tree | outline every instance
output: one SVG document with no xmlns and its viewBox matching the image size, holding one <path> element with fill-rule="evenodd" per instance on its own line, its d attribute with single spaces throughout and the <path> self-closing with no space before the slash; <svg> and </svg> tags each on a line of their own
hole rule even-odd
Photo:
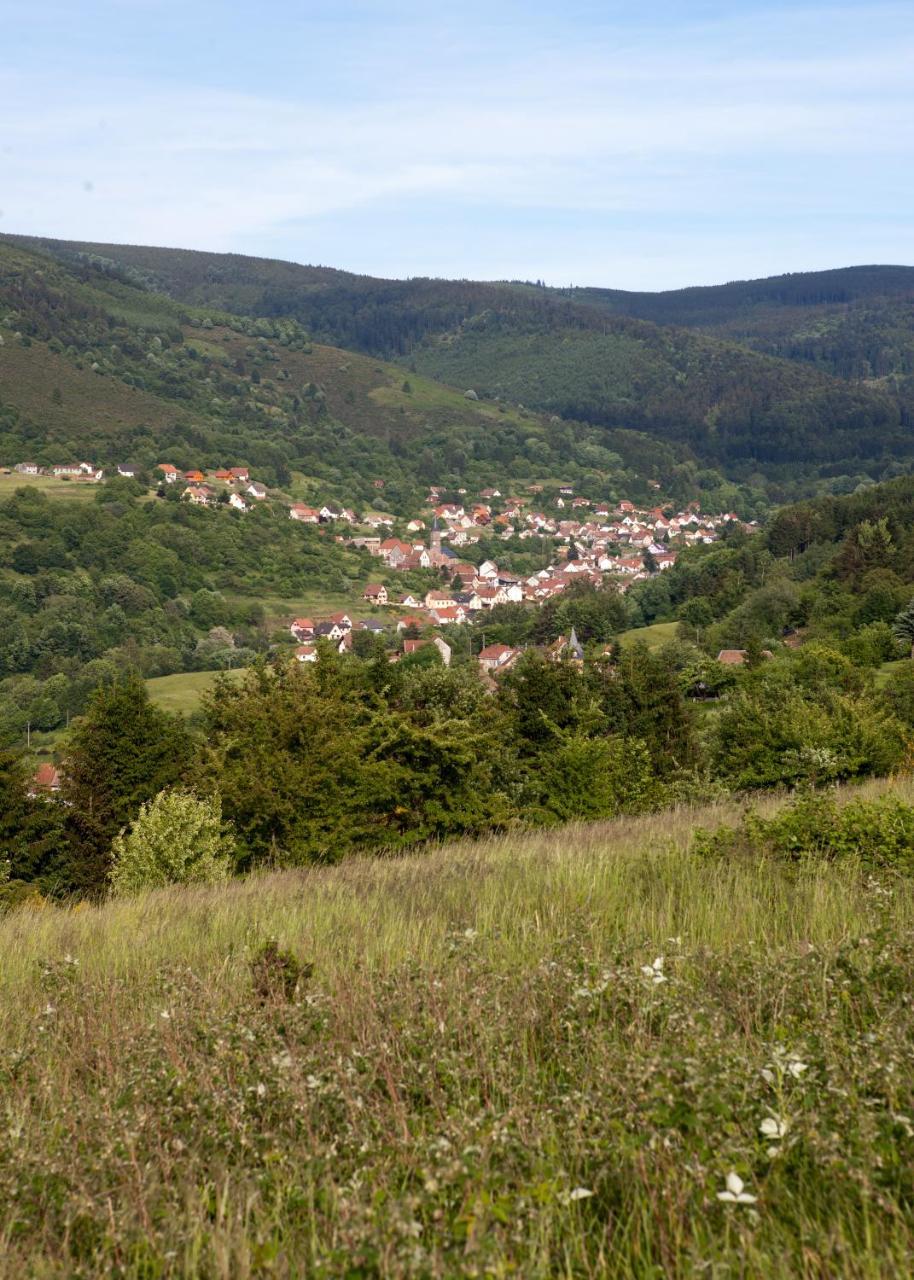
<svg viewBox="0 0 914 1280">
<path fill-rule="evenodd" d="M 138 814 L 140 807 L 164 789 L 179 782 L 190 762 L 192 741 L 180 717 L 168 715 L 152 705 L 142 680 L 132 675 L 95 690 L 83 719 L 76 725 L 64 764 L 62 795 L 69 805 L 68 826 L 71 836 L 73 889 L 96 891 L 104 885 L 108 869 L 111 840 Z"/>
<path fill-rule="evenodd" d="M 231 872 L 235 848 L 232 836 L 223 831 L 221 800 L 218 795 L 201 798 L 190 792 L 178 790 L 165 790 L 141 807 L 128 832 L 118 834 L 112 843 L 111 886 L 116 895 L 130 894 L 174 883 L 215 883 L 226 879 Z"/>
<path fill-rule="evenodd" d="M 0 870 L 5 866 L 11 882 L 33 882 L 49 871 L 62 844 L 62 809 L 52 800 L 30 796 L 28 792 L 28 770 L 22 757 L 10 751 L 0 751 Z"/>
</svg>

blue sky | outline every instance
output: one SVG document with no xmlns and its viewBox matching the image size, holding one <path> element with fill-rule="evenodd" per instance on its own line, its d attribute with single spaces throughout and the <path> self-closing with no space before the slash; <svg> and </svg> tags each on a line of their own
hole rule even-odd
<svg viewBox="0 0 914 1280">
<path fill-rule="evenodd" d="M 528 279 L 651 289 L 864 262 L 914 263 L 914 4 L 668 0 L 641 2 L 470 0 L 449 7 L 411 0 L 239 4 L 212 0 L 0 0 L 0 230 L 93 240 L 160 244 L 273 256 L 376 274 Z"/>
</svg>

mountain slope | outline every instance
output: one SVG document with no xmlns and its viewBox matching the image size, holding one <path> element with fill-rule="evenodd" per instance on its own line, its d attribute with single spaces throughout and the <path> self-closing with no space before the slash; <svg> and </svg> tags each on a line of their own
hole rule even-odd
<svg viewBox="0 0 914 1280">
<path fill-rule="evenodd" d="M 740 341 L 757 351 L 814 364 L 826 371 L 849 380 L 914 374 L 914 268 L 902 266 L 863 266 L 656 293 L 639 293 L 602 289 L 574 289 L 566 296 L 595 307 L 602 312 L 645 319 L 655 323 L 701 329 L 708 334 Z"/>
<path fill-rule="evenodd" d="M 319 339 L 373 354 L 399 356 L 411 370 L 532 408 L 610 429 L 636 429 L 693 452 L 702 460 L 742 477 L 762 469 L 771 477 L 808 487 L 824 474 L 884 476 L 894 464 L 914 458 L 914 391 L 910 382 L 894 377 L 878 384 L 842 380 L 801 360 L 776 358 L 715 335 L 617 313 L 622 305 L 647 307 L 651 295 L 625 295 L 607 291 L 578 291 L 569 297 L 534 286 L 427 280 L 386 281 L 318 268 L 243 257 L 150 248 L 41 241 L 42 251 L 63 260 L 73 272 L 126 273 L 126 279 L 163 289 L 185 304 L 201 302 L 237 311 L 242 305 L 274 323 L 294 318 Z M 908 275 L 905 269 L 874 268 L 787 280 L 729 286 L 716 290 L 680 291 L 666 312 L 661 294 L 650 305 L 666 319 L 676 314 L 718 329 L 745 323 L 756 306 L 756 328 L 765 316 L 824 306 L 849 306 L 840 298 L 874 298 L 873 290 L 894 291 L 891 307 L 903 307 Z M 785 329 L 779 320 L 775 336 L 781 343 Z M 904 365 L 904 352 L 887 362 Z"/>
<path fill-rule="evenodd" d="M 150 290 L 128 272 L 82 260 L 72 265 L 0 240 L 0 465 L 31 459 L 47 464 L 85 457 L 108 466 L 127 460 L 148 467 L 167 459 L 182 468 L 243 464 L 254 466 L 265 481 L 287 485 L 293 472 L 303 473 L 324 495 L 363 505 L 376 505 L 378 481 L 384 486 L 384 506 L 414 511 L 421 487 L 431 483 L 495 482 L 560 474 L 576 482 L 587 476 L 610 491 L 659 478 L 689 455 L 683 448 L 660 449 L 633 435 L 584 426 L 573 431 L 517 407 L 466 398 L 462 392 L 368 356 L 314 343 L 294 320 L 248 319 L 191 307 Z"/>
</svg>

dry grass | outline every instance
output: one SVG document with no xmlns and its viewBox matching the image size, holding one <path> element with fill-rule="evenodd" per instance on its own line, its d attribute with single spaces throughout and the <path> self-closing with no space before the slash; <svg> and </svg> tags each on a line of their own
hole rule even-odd
<svg viewBox="0 0 914 1280">
<path fill-rule="evenodd" d="M 253 877 L 220 889 L 176 890 L 96 908 L 23 912 L 0 923 L 0 1276 L 838 1276 L 910 1275 L 914 1261 L 914 1018 L 908 993 L 914 948 L 914 891 L 908 881 L 869 877 L 856 865 L 785 868 L 767 861 L 703 862 L 686 851 L 692 827 L 737 817 L 736 806 L 467 843 L 405 857 Z M 315 970 L 296 990 L 262 983 L 269 940 Z M 755 1204 L 727 1204 L 716 1198 L 730 1169 L 740 1172 Z M 758 1126 L 773 1115 L 788 1122 L 786 1137 L 771 1143 Z M 662 955 L 664 982 L 641 971 Z"/>
</svg>

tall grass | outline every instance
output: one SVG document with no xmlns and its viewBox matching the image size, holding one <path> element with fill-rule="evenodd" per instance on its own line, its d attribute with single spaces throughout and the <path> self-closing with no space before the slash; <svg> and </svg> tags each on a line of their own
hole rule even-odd
<svg viewBox="0 0 914 1280">
<path fill-rule="evenodd" d="M 874 877 L 852 863 L 789 868 L 769 860 L 705 861 L 687 851 L 692 828 L 738 818 L 736 805 L 461 844 L 404 857 L 253 877 L 218 889 L 178 889 L 94 908 L 23 912 L 0 921 L 0 1276 L 79 1276 L 899 1276 L 914 1272 L 914 1016 L 909 992 L 914 952 L 914 888 L 905 878 Z M 739 1172 L 754 1203 L 718 1200 L 729 1172 Z M 315 966 L 296 988 L 285 980 L 297 961 Z M 761 1134 L 763 1120 L 784 1124 L 782 1137 Z"/>
</svg>

